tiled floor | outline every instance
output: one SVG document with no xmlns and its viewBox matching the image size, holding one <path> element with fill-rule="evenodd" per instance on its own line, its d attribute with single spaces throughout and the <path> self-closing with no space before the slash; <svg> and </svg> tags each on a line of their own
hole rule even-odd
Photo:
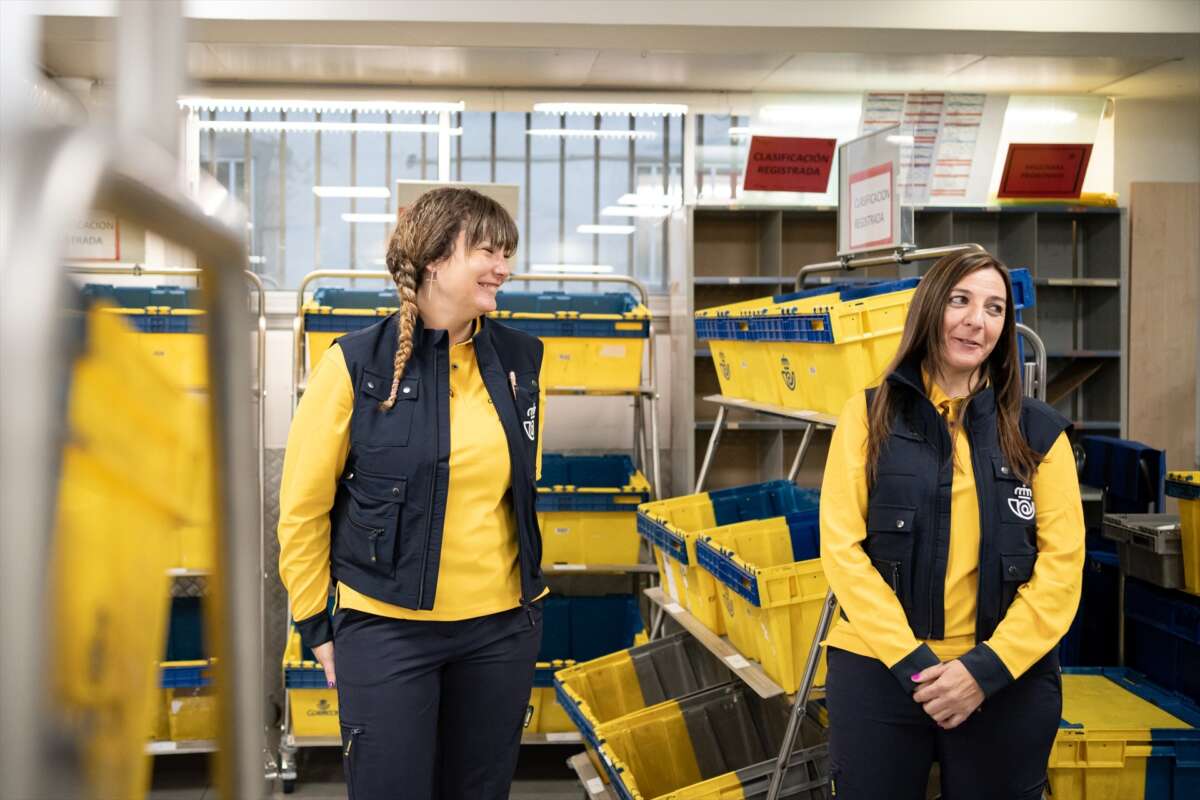
<svg viewBox="0 0 1200 800">
<path fill-rule="evenodd" d="M 582 788 L 564 762 L 581 749 L 578 745 L 523 747 L 509 800 L 580 800 L 584 795 Z M 217 792 L 208 790 L 208 756 L 187 755 L 156 758 L 150 800 L 215 800 Z M 336 748 L 302 750 L 296 789 L 292 795 L 283 795 L 277 783 L 271 787 L 275 798 L 303 798 L 307 800 L 344 800 L 347 796 L 343 781 L 340 754 Z"/>
</svg>

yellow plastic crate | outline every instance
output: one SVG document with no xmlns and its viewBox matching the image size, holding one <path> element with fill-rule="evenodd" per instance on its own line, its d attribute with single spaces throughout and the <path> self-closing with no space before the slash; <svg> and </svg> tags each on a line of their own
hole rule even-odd
<svg viewBox="0 0 1200 800">
<path fill-rule="evenodd" d="M 719 562 L 726 575 L 718 581 L 722 611 L 730 638 L 742 654 L 759 661 L 767 675 L 790 694 L 798 690 L 828 588 L 819 558 L 796 562 L 786 518 L 778 517 L 773 519 L 743 523 L 713 530 L 699 548 L 711 547 L 721 556 Z M 824 683 L 825 663 L 822 659 L 814 682 L 819 685 Z M 713 564 L 702 551 L 698 556 L 702 567 Z"/>
<path fill-rule="evenodd" d="M 779 387 L 780 404 L 786 407 L 836 415 L 853 394 L 881 381 L 898 348 L 907 313 L 915 288 L 814 309 L 814 313 L 827 313 L 829 317 L 828 335 L 832 336 L 833 342 L 771 341 L 767 343 L 771 358 L 771 368 Z"/>
<path fill-rule="evenodd" d="M 92 310 L 84 316 L 82 351 L 72 366 L 67 393 L 68 436 L 61 454 L 45 596 L 52 599 L 48 644 L 52 653 L 48 685 L 59 719 L 89 721 L 79 732 L 83 779 L 94 796 L 142 796 L 150 779 L 144 749 L 148 734 L 156 729 L 163 701 L 156 664 L 165 649 L 169 595 L 170 542 L 168 535 L 184 509 L 176 492 L 186 473 L 186 439 L 163 411 L 171 409 L 181 393 L 165 381 L 141 349 L 137 335 L 118 315 Z"/>
<path fill-rule="evenodd" d="M 160 331 L 137 331 L 138 346 L 161 376 L 173 386 L 185 390 L 205 390 L 208 385 L 207 360 L 207 340 L 201 326 L 206 315 L 202 309 L 155 307 L 138 308 L 97 306 L 103 312 L 130 318 L 137 318 L 144 324 L 149 321 L 164 329 Z"/>
<path fill-rule="evenodd" d="M 538 513 L 543 545 L 542 564 L 548 566 L 556 563 L 575 564 L 634 564 L 638 561 L 640 542 L 637 532 L 636 497 L 628 513 L 572 511 Z"/>
<path fill-rule="evenodd" d="M 1063 718 L 1050 756 L 1048 772 L 1051 798 L 1063 800 L 1191 800 L 1200 784 L 1200 765 L 1196 758 L 1200 709 L 1195 704 L 1152 685 L 1136 672 L 1119 668 L 1069 668 L 1063 672 Z"/>
<path fill-rule="evenodd" d="M 168 727 L 170 740 L 178 741 L 213 740 L 217 738 L 217 696 L 212 688 L 204 687 L 192 689 L 172 689 L 166 690 L 168 694 Z"/>
<path fill-rule="evenodd" d="M 659 528 L 659 535 L 654 539 L 656 564 L 660 575 L 661 585 L 669 598 L 688 610 L 701 623 L 717 634 L 725 633 L 723 619 L 719 611 L 717 586 L 711 575 L 696 566 L 695 543 L 700 536 L 717 525 L 708 492 L 642 504 L 638 510 L 639 533 L 643 531 L 649 523 Z"/>
<path fill-rule="evenodd" d="M 575 662 L 571 660 L 555 660 L 548 662 L 538 662 L 535 666 L 535 675 L 529 703 L 530 709 L 529 721 L 525 728 L 525 733 L 557 733 L 575 731 L 575 725 L 558 703 L 553 683 L 555 674 L 559 671 L 573 666 Z"/>
<path fill-rule="evenodd" d="M 374 308 L 337 308 L 320 304 L 310 299 L 302 308 L 303 331 L 305 336 L 306 370 L 311 370 L 336 339 L 348 333 L 373 324 L 399 310 L 399 306 L 382 306 Z"/>
<path fill-rule="evenodd" d="M 735 398 L 771 402 L 756 395 L 756 387 L 762 382 L 762 389 L 774 390 L 774 383 L 766 379 L 766 361 L 768 353 L 754 342 L 737 339 L 735 331 L 748 331 L 749 318 L 767 313 L 772 301 L 770 296 L 695 311 L 696 326 L 701 345 L 709 348 L 723 396 Z M 719 338 L 702 335 L 706 329 L 719 327 L 722 332 L 716 334 Z"/>
<path fill-rule="evenodd" d="M 340 736 L 337 690 L 328 688 L 293 688 L 288 690 L 292 722 L 292 731 L 296 736 L 309 737 L 333 737 Z"/>
<path fill-rule="evenodd" d="M 1200 471 L 1173 471 L 1168 473 L 1166 481 L 1166 494 L 1178 500 L 1180 518 L 1185 589 L 1190 593 L 1200 595 Z"/>
<path fill-rule="evenodd" d="M 491 313 L 487 316 L 540 338 L 545 347 L 542 366 L 542 382 L 547 389 L 565 388 L 607 391 L 635 389 L 641 385 L 642 368 L 651 314 L 645 305 L 638 303 L 631 310 L 620 313 L 582 313 L 575 311 L 531 312 L 500 310 Z M 594 335 L 577 332 L 584 330 L 603 331 Z"/>
<path fill-rule="evenodd" d="M 601 759 L 612 783 L 621 785 L 621 796 L 641 800 L 732 800 L 744 797 L 748 781 L 760 782 L 773 769 L 790 709 L 782 696 L 763 701 L 741 682 L 726 684 L 624 716 L 597 729 Z M 801 731 L 801 745 L 816 749 L 796 752 L 788 774 L 794 781 L 803 770 L 813 782 L 811 789 L 787 796 L 800 800 L 826 798 L 828 769 L 825 749 L 819 746 L 822 734 L 806 719 Z M 738 737 L 718 736 L 717 731 L 742 731 Z"/>
</svg>

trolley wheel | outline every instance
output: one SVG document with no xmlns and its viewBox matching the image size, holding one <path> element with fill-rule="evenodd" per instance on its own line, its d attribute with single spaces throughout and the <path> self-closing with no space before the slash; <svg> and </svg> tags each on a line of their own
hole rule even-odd
<svg viewBox="0 0 1200 800">
<path fill-rule="evenodd" d="M 294 794 L 296 787 L 296 783 L 295 779 L 282 779 L 282 790 L 284 794 Z"/>
</svg>

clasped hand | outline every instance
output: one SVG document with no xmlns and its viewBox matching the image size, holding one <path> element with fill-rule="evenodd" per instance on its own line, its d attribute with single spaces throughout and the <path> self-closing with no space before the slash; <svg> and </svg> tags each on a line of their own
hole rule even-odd
<svg viewBox="0 0 1200 800">
<path fill-rule="evenodd" d="M 976 681 L 959 659 L 935 665 L 913 676 L 912 680 L 920 685 L 912 698 L 922 705 L 926 713 L 944 730 L 950 730 L 958 726 L 980 707 L 984 699 L 984 694 Z"/>
</svg>

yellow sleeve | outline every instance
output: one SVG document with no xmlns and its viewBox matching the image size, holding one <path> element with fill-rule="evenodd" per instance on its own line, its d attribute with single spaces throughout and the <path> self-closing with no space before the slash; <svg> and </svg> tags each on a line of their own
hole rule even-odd
<svg viewBox="0 0 1200 800">
<path fill-rule="evenodd" d="M 546 390 L 544 376 L 544 369 L 545 365 L 543 360 L 542 370 L 539 374 L 538 387 L 539 385 L 538 406 L 538 424 L 536 453 L 535 482 L 541 479 L 542 467 L 543 441 L 542 434 L 544 427 L 544 423 L 546 408 Z"/>
<path fill-rule="evenodd" d="M 278 536 L 280 546 L 279 569 L 282 582 L 289 596 L 289 609 L 305 644 L 311 648 L 333 638 L 327 611 L 330 576 L 330 511 L 334 502 L 338 480 L 349 453 L 349 429 L 354 397 L 351 379 L 340 347 L 335 344 L 328 349 L 309 376 L 308 385 L 298 405 L 289 431 L 280 490 L 280 509 Z"/>
<path fill-rule="evenodd" d="M 1017 678 L 1057 645 L 1073 621 L 1080 601 L 1085 550 L 1085 527 L 1075 461 L 1068 435 L 1061 433 L 1036 472 L 1031 486 L 1036 512 L 1038 554 L 1031 579 L 1020 587 L 1004 618 L 985 645 L 1000 658 L 1013 680 Z"/>
<path fill-rule="evenodd" d="M 931 649 L 914 637 L 899 599 L 872 564 L 863 547 L 868 509 L 868 484 L 866 472 L 866 449 L 868 426 L 865 394 L 859 392 L 846 403 L 832 437 L 821 489 L 820 506 L 820 545 L 823 570 L 842 610 L 859 636 L 881 662 L 891 670 L 909 691 L 914 690 L 910 675 L 939 662 Z"/>
</svg>

